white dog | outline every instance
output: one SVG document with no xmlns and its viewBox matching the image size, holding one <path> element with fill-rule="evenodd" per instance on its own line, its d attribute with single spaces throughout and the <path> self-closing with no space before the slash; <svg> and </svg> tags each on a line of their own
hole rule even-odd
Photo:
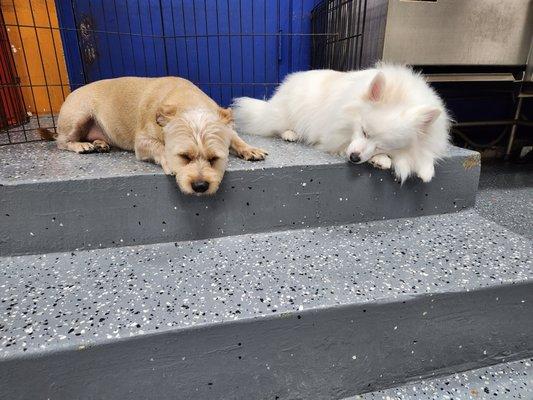
<svg viewBox="0 0 533 400">
<path fill-rule="evenodd" d="M 280 136 L 287 141 L 303 141 L 331 153 L 346 154 L 350 161 L 357 163 L 368 161 L 378 168 L 387 169 L 393 167 L 397 177 L 403 182 L 412 172 L 428 183 L 434 176 L 434 162 L 446 155 L 449 139 L 449 118 L 442 101 L 421 76 L 406 67 L 381 64 L 372 69 L 348 72 L 339 72 L 331 70 L 315 70 L 295 73 L 288 76 L 270 100 L 266 101 L 244 97 L 234 100 L 233 109 L 237 131 L 264 136 Z"/>
</svg>

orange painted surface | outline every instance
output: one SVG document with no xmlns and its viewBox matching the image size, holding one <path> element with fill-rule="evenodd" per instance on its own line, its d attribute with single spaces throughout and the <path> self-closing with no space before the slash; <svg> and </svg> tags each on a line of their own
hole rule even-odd
<svg viewBox="0 0 533 400">
<path fill-rule="evenodd" d="M 0 4 L 4 17 L 18 76 L 20 80 L 24 101 L 27 111 L 30 115 L 57 113 L 66 96 L 70 91 L 68 84 L 68 78 L 54 0 L 0 0 Z"/>
</svg>

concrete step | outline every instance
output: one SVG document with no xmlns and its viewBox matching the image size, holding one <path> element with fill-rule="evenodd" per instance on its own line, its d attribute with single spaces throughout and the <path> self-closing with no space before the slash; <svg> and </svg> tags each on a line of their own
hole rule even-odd
<svg viewBox="0 0 533 400">
<path fill-rule="evenodd" d="M 444 377 L 423 379 L 400 386 L 380 391 L 358 395 L 345 400 L 449 400 L 455 399 L 466 400 L 492 399 L 507 400 L 521 399 L 526 400 L 533 399 L 533 359 L 530 358 L 513 362 L 502 363 L 487 367 L 453 374 Z"/>
<path fill-rule="evenodd" d="M 384 388 L 433 373 L 442 374 L 533 356 L 533 248 L 531 240 L 484 219 L 473 211 L 452 214 L 229 237 L 208 240 L 0 258 L 0 399 L 72 399 L 77 398 L 120 399 L 339 399 Z"/>
<path fill-rule="evenodd" d="M 173 178 L 164 175 L 158 166 L 136 161 L 132 153 L 116 152 L 109 154 L 80 155 L 56 150 L 54 143 L 36 143 L 0 147 L 0 255 L 28 254 L 199 239 L 231 235 L 348 223 L 454 212 L 473 205 L 479 177 L 479 157 L 477 153 L 457 148 L 451 149 L 451 157 L 442 161 L 432 182 L 427 185 L 413 178 L 402 186 L 395 182 L 389 171 L 379 171 L 367 165 L 353 166 L 340 157 L 334 157 L 303 145 L 286 143 L 280 140 L 253 137 L 246 140 L 268 150 L 269 156 L 265 162 L 250 163 L 232 157 L 221 188 L 215 196 L 208 198 L 186 196 L 180 193 Z"/>
</svg>

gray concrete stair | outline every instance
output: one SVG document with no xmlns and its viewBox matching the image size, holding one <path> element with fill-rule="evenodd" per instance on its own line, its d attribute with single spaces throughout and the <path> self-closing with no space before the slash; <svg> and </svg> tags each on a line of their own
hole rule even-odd
<svg viewBox="0 0 533 400">
<path fill-rule="evenodd" d="M 333 157 L 303 145 L 250 136 L 249 142 L 267 149 L 270 155 L 265 162 L 250 163 L 232 157 L 221 188 L 215 196 L 207 198 L 185 196 L 180 193 L 173 178 L 164 175 L 159 167 L 134 160 L 133 154 L 122 152 L 82 155 L 56 150 L 54 143 L 35 143 L 0 147 L 0 255 L 30 254 L 198 239 L 299 228 L 326 226 L 377 220 L 456 212 L 474 205 L 479 175 L 479 153 L 456 148 L 451 148 L 451 157 L 441 161 L 433 181 L 427 185 L 416 179 L 410 179 L 401 187 L 392 177 L 390 172 L 377 170 L 368 165 L 353 166 L 340 157 Z"/>
<path fill-rule="evenodd" d="M 5 399 L 118 399 L 338 399 L 393 386 L 431 374 L 445 374 L 533 356 L 533 248 L 531 239 L 510 231 L 470 210 L 452 214 L 243 235 L 192 241 L 0 258 L 0 398 Z"/>
<path fill-rule="evenodd" d="M 533 399 L 533 359 L 530 358 L 512 362 L 506 362 L 483 368 L 461 372 L 441 377 L 423 379 L 388 389 L 355 396 L 344 400 L 450 400 L 454 399 L 463 400 L 495 399 L 504 400 L 513 400 L 517 399 L 528 400 Z"/>
</svg>

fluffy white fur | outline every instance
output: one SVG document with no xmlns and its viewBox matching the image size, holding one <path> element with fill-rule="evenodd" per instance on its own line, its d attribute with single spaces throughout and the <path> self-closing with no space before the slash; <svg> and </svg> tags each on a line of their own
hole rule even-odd
<svg viewBox="0 0 533 400">
<path fill-rule="evenodd" d="M 379 168 L 387 169 L 392 167 L 402 183 L 413 172 L 426 183 L 433 178 L 435 161 L 446 155 L 449 139 L 449 117 L 439 96 L 431 89 L 422 76 L 403 66 L 381 64 L 369 70 L 342 72 L 330 70 L 315 70 L 291 74 L 284 80 L 270 100 L 266 101 L 244 97 L 236 99 L 233 105 L 234 120 L 238 131 L 263 136 L 278 136 L 290 141 L 303 141 L 331 153 L 345 154 L 353 162 L 369 162 Z"/>
</svg>

